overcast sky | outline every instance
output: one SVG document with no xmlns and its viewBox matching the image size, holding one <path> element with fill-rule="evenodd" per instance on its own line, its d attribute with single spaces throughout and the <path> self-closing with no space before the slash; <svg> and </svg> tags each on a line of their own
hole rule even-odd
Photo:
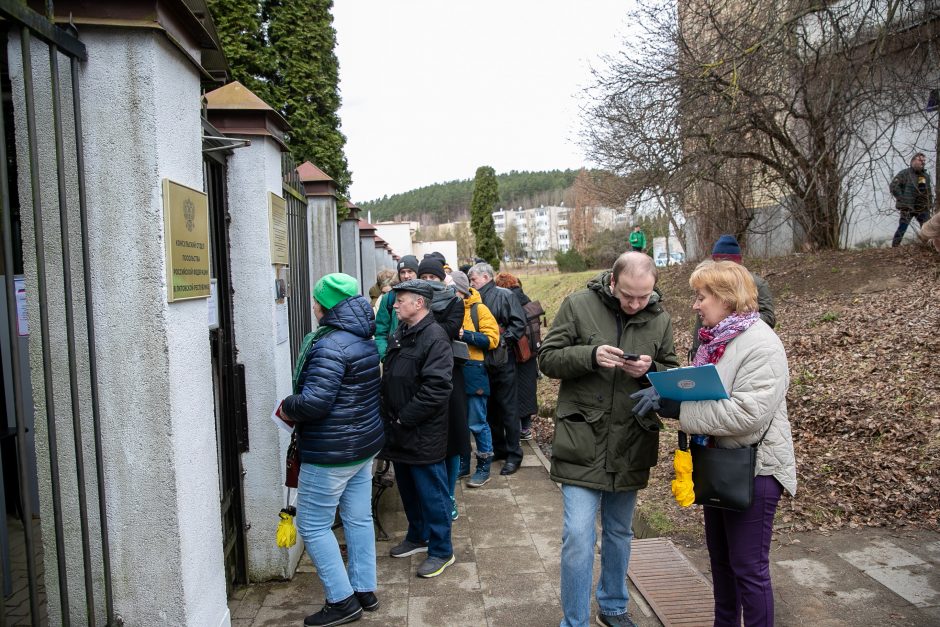
<svg viewBox="0 0 940 627">
<path fill-rule="evenodd" d="M 353 0 L 334 0 L 334 25 L 337 31 L 340 74 L 342 132 L 347 136 L 346 153 L 353 174 L 352 201 L 361 202 L 439 182 L 472 178 L 478 165 L 491 165 L 496 171 L 576 168 L 586 164 L 577 139 L 580 91 L 590 83 L 590 66 L 598 66 L 600 55 L 617 51 L 627 30 L 628 0 Z"/>
</svg>

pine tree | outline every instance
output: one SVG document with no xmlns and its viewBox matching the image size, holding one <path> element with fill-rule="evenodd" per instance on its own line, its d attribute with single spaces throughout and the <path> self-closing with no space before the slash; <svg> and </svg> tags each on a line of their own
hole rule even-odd
<svg viewBox="0 0 940 627">
<path fill-rule="evenodd" d="M 232 78 L 240 82 L 248 89 L 273 106 L 269 85 L 275 70 L 275 61 L 273 53 L 266 44 L 262 26 L 262 0 L 209 0 L 208 5 L 221 41 L 224 52 L 229 64 Z"/>
<path fill-rule="evenodd" d="M 503 246 L 496 232 L 492 216 L 492 212 L 496 209 L 499 198 L 497 181 L 494 169 L 489 166 L 481 166 L 476 171 L 471 202 L 471 228 L 476 241 L 476 255 L 491 264 L 495 270 L 499 269 Z"/>
<path fill-rule="evenodd" d="M 336 44 L 336 33 L 332 23 L 332 0 L 266 0 L 263 15 L 271 48 L 276 56 L 276 71 L 272 85 L 273 101 L 292 127 L 287 139 L 294 158 L 298 163 L 309 160 L 333 178 L 344 196 L 352 179 L 344 151 L 346 137 L 341 133 L 338 111 L 340 106 L 338 61 L 334 51 Z"/>
</svg>

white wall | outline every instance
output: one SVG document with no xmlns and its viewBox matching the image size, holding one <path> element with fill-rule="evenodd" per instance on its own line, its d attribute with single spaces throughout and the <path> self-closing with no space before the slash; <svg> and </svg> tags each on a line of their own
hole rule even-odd
<svg viewBox="0 0 940 627">
<path fill-rule="evenodd" d="M 284 505 L 284 463 L 289 438 L 275 427 L 269 417 L 276 403 L 291 393 L 290 340 L 277 344 L 275 329 L 275 272 L 270 253 L 270 233 L 268 219 L 268 195 L 271 191 L 283 198 L 280 148 L 271 138 L 253 136 L 249 146 L 236 149 L 228 160 L 228 181 L 232 283 L 234 291 L 234 330 L 239 362 L 245 365 L 249 452 L 242 455 L 245 521 L 248 550 L 248 572 L 250 581 L 264 581 L 276 578 L 288 578 L 293 572 L 300 557 L 302 546 L 299 542 L 290 549 L 279 548 L 274 541 L 278 520 L 276 514 Z"/>
<path fill-rule="evenodd" d="M 399 255 L 400 257 L 413 254 L 412 237 L 417 228 L 417 223 L 413 222 L 403 222 L 399 223 L 391 222 L 374 223 L 376 230 L 376 234 L 387 242 L 395 254 Z"/>
</svg>

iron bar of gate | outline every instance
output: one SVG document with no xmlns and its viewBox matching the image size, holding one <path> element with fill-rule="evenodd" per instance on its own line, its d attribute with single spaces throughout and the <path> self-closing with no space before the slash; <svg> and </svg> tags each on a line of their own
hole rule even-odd
<svg viewBox="0 0 940 627">
<path fill-rule="evenodd" d="M 14 275 L 11 205 L 9 194 L 8 156 L 6 152 L 6 133 L 4 116 L 0 113 L 0 194 L 2 198 L 3 225 L 2 225 L 8 331 L 10 338 L 14 404 L 17 430 L 16 443 L 20 469 L 18 474 L 20 497 L 20 503 L 26 548 L 26 561 L 31 617 L 39 617 L 39 608 L 37 574 L 35 562 L 35 542 L 32 523 L 32 503 L 28 474 L 22 472 L 23 460 L 29 459 L 27 447 L 23 395 L 17 391 L 22 390 L 23 378 L 21 367 Z M 4 604 L 0 604 L 0 615 L 4 614 Z"/>
<path fill-rule="evenodd" d="M 71 263 L 71 250 L 69 238 L 69 223 L 61 110 L 61 95 L 58 58 L 59 53 L 56 45 L 49 45 L 52 101 L 52 112 L 57 174 L 64 298 L 72 419 L 81 536 L 87 618 L 90 625 L 95 625 L 95 608 L 85 479 L 84 458 L 76 350 Z"/>
<path fill-rule="evenodd" d="M 63 625 L 70 626 L 67 577 L 64 546 L 64 535 L 62 519 L 54 395 L 53 385 L 46 276 L 44 231 L 41 201 L 39 160 L 32 72 L 30 27 L 22 26 L 21 33 L 24 91 L 25 97 L 33 212 L 41 335 L 43 370 L 51 481 L 59 591 Z M 25 473 L 26 460 L 20 458 L 20 472 Z"/>
<path fill-rule="evenodd" d="M 105 601 L 107 616 L 107 625 L 115 625 L 111 574 L 110 551 L 107 518 L 107 508 L 101 425 L 100 419 L 96 345 L 92 291 L 90 248 L 88 236 L 87 204 L 85 190 L 83 140 L 78 59 L 72 57 L 71 62 L 71 79 L 73 91 L 73 100 L 79 209 L 82 239 L 82 260 L 85 290 L 85 306 L 91 404 L 96 462 L 96 470 L 104 583 Z"/>
</svg>

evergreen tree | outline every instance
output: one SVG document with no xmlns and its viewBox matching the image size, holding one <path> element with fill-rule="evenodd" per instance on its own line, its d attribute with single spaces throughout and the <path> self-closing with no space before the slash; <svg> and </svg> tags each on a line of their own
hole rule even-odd
<svg viewBox="0 0 940 627">
<path fill-rule="evenodd" d="M 334 50 L 336 45 L 336 33 L 332 23 L 332 0 L 266 0 L 263 15 L 271 48 L 276 58 L 276 72 L 271 86 L 274 101 L 291 126 L 288 141 L 294 159 L 299 163 L 309 160 L 333 178 L 342 194 L 346 194 L 352 181 L 344 151 L 346 139 L 341 132 L 338 112 L 340 105 L 338 63 Z"/>
<path fill-rule="evenodd" d="M 495 270 L 499 269 L 503 246 L 496 232 L 492 216 L 492 212 L 496 209 L 499 198 L 498 187 L 494 169 L 489 166 L 482 166 L 477 169 L 474 180 L 471 204 L 471 229 L 474 235 L 476 243 L 476 255 L 491 264 Z"/>
<path fill-rule="evenodd" d="M 226 57 L 229 64 L 232 77 L 274 107 L 276 107 L 270 93 L 269 83 L 274 74 L 275 61 L 272 51 L 266 45 L 262 24 L 262 0 L 209 0 L 208 5 Z"/>
</svg>

